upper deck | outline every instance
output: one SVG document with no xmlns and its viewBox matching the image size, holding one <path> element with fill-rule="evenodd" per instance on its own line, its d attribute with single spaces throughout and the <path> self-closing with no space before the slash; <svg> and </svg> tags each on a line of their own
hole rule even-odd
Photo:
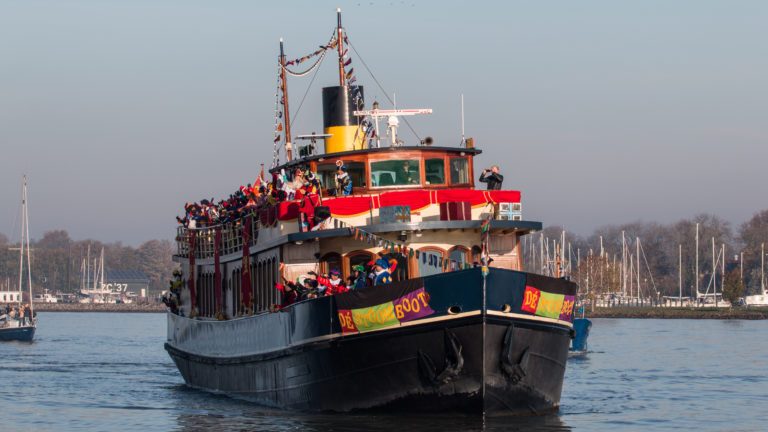
<svg viewBox="0 0 768 432">
<path fill-rule="evenodd" d="M 459 147 L 435 147 L 425 145 L 421 146 L 409 146 L 369 148 L 332 153 L 311 155 L 296 159 L 271 169 L 270 173 L 283 171 L 290 177 L 295 169 L 307 169 L 318 174 L 326 196 L 334 180 L 338 161 L 344 164 L 352 181 L 354 195 L 377 193 L 394 190 L 415 189 L 436 189 L 457 188 L 470 189 L 475 187 L 474 176 L 473 157 L 481 153 L 480 149 Z"/>
</svg>

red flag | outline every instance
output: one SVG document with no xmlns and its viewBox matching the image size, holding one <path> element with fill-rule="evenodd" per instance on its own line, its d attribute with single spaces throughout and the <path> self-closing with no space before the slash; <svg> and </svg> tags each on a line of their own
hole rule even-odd
<svg viewBox="0 0 768 432">
<path fill-rule="evenodd" d="M 253 188 L 256 192 L 257 192 L 264 182 L 264 167 L 262 163 L 261 168 L 261 170 L 258 178 L 254 181 Z"/>
<path fill-rule="evenodd" d="M 215 228 L 214 247 L 214 283 L 215 305 L 215 311 L 219 312 L 223 311 L 222 282 L 220 264 L 220 252 L 222 237 L 221 228 L 220 226 Z"/>
<path fill-rule="evenodd" d="M 196 236 L 196 230 L 188 230 L 189 236 L 189 273 L 187 282 L 190 294 L 191 308 L 189 312 L 190 316 L 196 308 L 196 301 L 195 278 L 196 271 L 195 258 Z"/>
<path fill-rule="evenodd" d="M 250 311 L 251 307 L 251 289 L 250 266 L 250 259 L 249 246 L 251 235 L 251 217 L 245 217 L 242 229 L 243 251 L 241 275 L 241 284 L 242 302 Z"/>
</svg>

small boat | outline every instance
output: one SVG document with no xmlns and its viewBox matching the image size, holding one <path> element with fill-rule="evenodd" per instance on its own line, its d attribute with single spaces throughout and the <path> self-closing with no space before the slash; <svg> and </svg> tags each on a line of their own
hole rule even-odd
<svg viewBox="0 0 768 432">
<path fill-rule="evenodd" d="M 592 325 L 591 320 L 585 318 L 585 309 L 583 303 L 579 308 L 579 312 L 582 318 L 573 318 L 573 338 L 571 341 L 571 345 L 569 348 L 569 357 L 586 355 L 588 351 L 588 339 Z"/>
<path fill-rule="evenodd" d="M 28 307 L 23 304 L 23 295 L 19 292 L 16 298 L 17 305 L 14 311 L 10 313 L 3 313 L 0 317 L 0 341 L 32 341 L 36 330 L 36 318 L 34 318 L 34 305 L 32 291 L 31 273 L 27 200 L 27 183 L 26 176 L 23 177 L 22 198 L 22 214 L 21 237 L 19 250 L 20 254 L 19 263 L 19 291 L 23 288 L 25 263 L 30 302 Z M 18 316 L 22 310 L 26 311 L 23 317 Z"/>
</svg>

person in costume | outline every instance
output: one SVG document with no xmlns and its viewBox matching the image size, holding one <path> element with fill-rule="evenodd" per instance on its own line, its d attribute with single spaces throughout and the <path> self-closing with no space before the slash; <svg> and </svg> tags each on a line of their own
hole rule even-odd
<svg viewBox="0 0 768 432">
<path fill-rule="evenodd" d="M 354 274 L 350 278 L 350 287 L 353 289 L 358 289 L 365 288 L 367 285 L 365 268 L 361 265 L 357 265 L 353 267 Z"/>
<path fill-rule="evenodd" d="M 353 186 L 352 181 L 347 171 L 347 167 L 344 165 L 337 162 L 337 169 L 335 178 L 336 188 L 336 195 L 348 196 L 352 194 Z"/>
<path fill-rule="evenodd" d="M 326 287 L 325 295 L 332 295 L 347 292 L 348 290 L 341 277 L 341 273 L 338 269 L 334 269 L 330 271 L 330 276 L 326 277 L 325 275 L 320 276 L 313 272 L 309 272 L 309 274 L 315 276 L 318 284 Z"/>
<path fill-rule="evenodd" d="M 380 257 L 375 263 L 374 268 L 374 286 L 384 285 L 392 282 L 391 274 L 390 274 L 388 261 Z"/>
</svg>

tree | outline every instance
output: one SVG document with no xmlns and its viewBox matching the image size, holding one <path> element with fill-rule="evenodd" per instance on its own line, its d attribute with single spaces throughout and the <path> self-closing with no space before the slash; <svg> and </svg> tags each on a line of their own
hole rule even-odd
<svg viewBox="0 0 768 432">
<path fill-rule="evenodd" d="M 744 294 L 744 285 L 738 270 L 734 269 L 727 273 L 725 277 L 723 291 L 722 290 L 723 298 L 733 305 L 738 304 L 739 300 Z"/>
</svg>

